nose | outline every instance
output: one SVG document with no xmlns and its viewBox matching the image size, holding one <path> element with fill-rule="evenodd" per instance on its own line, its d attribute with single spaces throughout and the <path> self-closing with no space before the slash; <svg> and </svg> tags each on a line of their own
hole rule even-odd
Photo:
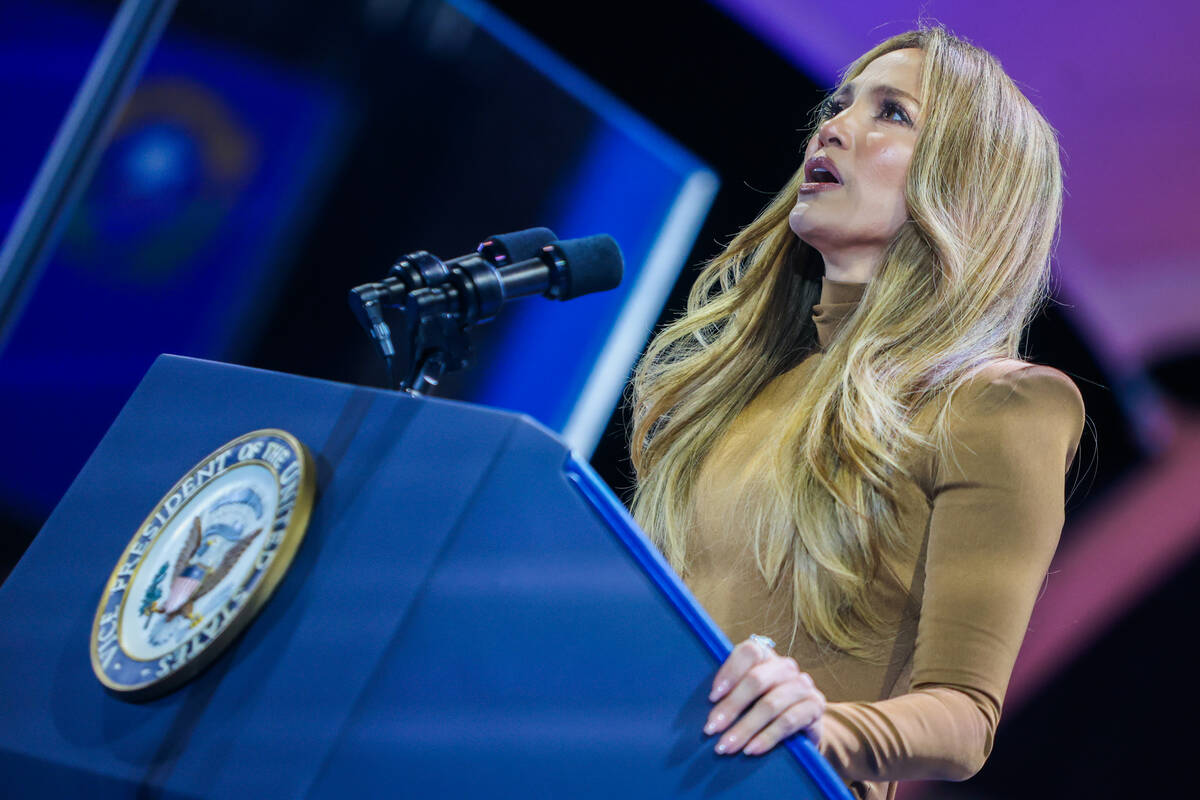
<svg viewBox="0 0 1200 800">
<path fill-rule="evenodd" d="M 845 113 L 842 112 L 824 121 L 818 128 L 817 134 L 819 145 L 825 147 L 832 145 L 844 148 L 849 140 Z"/>
</svg>

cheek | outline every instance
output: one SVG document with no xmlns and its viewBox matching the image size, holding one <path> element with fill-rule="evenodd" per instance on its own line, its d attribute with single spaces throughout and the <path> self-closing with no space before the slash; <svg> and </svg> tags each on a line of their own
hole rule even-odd
<svg viewBox="0 0 1200 800">
<path fill-rule="evenodd" d="M 862 167 L 865 177 L 870 180 L 875 190 L 898 196 L 902 201 L 904 194 L 906 175 L 912 156 L 912 142 L 898 141 L 883 134 L 870 134 L 867 140 L 866 157 Z"/>
</svg>

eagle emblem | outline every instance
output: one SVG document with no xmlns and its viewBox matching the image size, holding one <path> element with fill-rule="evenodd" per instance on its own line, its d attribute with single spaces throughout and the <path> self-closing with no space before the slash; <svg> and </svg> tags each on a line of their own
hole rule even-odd
<svg viewBox="0 0 1200 800">
<path fill-rule="evenodd" d="M 90 642 L 91 666 L 103 686 L 124 698 L 137 701 L 162 694 L 194 677 L 240 634 L 267 601 L 289 567 L 307 526 L 315 494 L 315 468 L 307 449 L 289 432 L 272 428 L 248 432 L 212 452 L 181 477 L 152 510 L 130 540 L 111 573 L 98 604 Z"/>
<path fill-rule="evenodd" d="M 200 624 L 204 618 L 195 608 L 199 601 L 219 586 L 247 549 L 262 532 L 263 500 L 251 487 L 241 487 L 219 497 L 200 513 L 194 516 L 187 536 L 175 560 L 165 601 L 158 602 L 162 595 L 160 581 L 154 581 L 143 596 L 142 613 L 147 617 L 144 627 L 148 626 L 156 614 L 162 615 L 150 635 L 151 642 L 157 643 L 173 633 L 177 634 Z M 177 620 L 186 620 L 187 627 L 174 625 Z M 165 562 L 158 570 L 164 576 L 166 566 Z"/>
</svg>

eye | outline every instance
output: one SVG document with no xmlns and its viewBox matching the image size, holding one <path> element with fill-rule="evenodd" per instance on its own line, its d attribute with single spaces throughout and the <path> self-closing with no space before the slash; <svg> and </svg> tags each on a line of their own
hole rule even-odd
<svg viewBox="0 0 1200 800">
<path fill-rule="evenodd" d="M 911 125 L 912 121 L 905 109 L 897 102 L 886 98 L 881 104 L 878 118 L 885 121 L 898 122 L 907 125 Z"/>
<path fill-rule="evenodd" d="M 845 106 L 841 101 L 833 98 L 827 98 L 821 105 L 818 110 L 818 118 L 822 122 L 836 116 L 844 110 Z"/>
</svg>

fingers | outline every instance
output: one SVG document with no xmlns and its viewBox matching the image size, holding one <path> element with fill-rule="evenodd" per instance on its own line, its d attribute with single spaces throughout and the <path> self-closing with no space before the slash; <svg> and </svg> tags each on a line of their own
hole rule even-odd
<svg viewBox="0 0 1200 800">
<path fill-rule="evenodd" d="M 765 694 L 721 736 L 714 748 L 718 754 L 731 754 L 742 750 L 748 743 L 772 724 L 775 719 L 789 712 L 791 708 L 806 700 L 810 690 L 798 681 L 789 681 L 779 685 Z"/>
<path fill-rule="evenodd" d="M 794 660 L 775 655 L 769 659 L 751 667 L 712 709 L 704 730 L 706 734 L 713 734 L 724 730 L 758 699 L 777 686 L 786 682 L 799 681 L 802 674 Z M 806 678 L 809 686 L 812 680 Z M 763 721 L 764 726 L 769 719 Z"/>
<path fill-rule="evenodd" d="M 764 646 L 753 640 L 746 640 L 737 645 L 716 673 L 709 697 L 710 702 L 717 702 L 755 666 L 771 658 L 773 653 Z"/>
<path fill-rule="evenodd" d="M 706 734 L 722 733 L 714 749 L 717 753 L 730 755 L 739 752 L 754 755 L 765 753 L 781 741 L 803 729 L 814 741 L 819 741 L 826 700 L 808 674 L 801 672 L 794 659 L 781 656 L 755 642 L 747 641 L 735 648 L 714 679 L 713 696 L 717 701 L 704 728 Z"/>
<path fill-rule="evenodd" d="M 763 730 L 752 737 L 742 750 L 746 755 L 758 755 L 766 752 L 791 735 L 803 730 L 814 744 L 819 744 L 821 736 L 821 723 L 825 708 L 825 697 L 814 688 L 813 692 L 787 708 L 772 720 Z"/>
</svg>

